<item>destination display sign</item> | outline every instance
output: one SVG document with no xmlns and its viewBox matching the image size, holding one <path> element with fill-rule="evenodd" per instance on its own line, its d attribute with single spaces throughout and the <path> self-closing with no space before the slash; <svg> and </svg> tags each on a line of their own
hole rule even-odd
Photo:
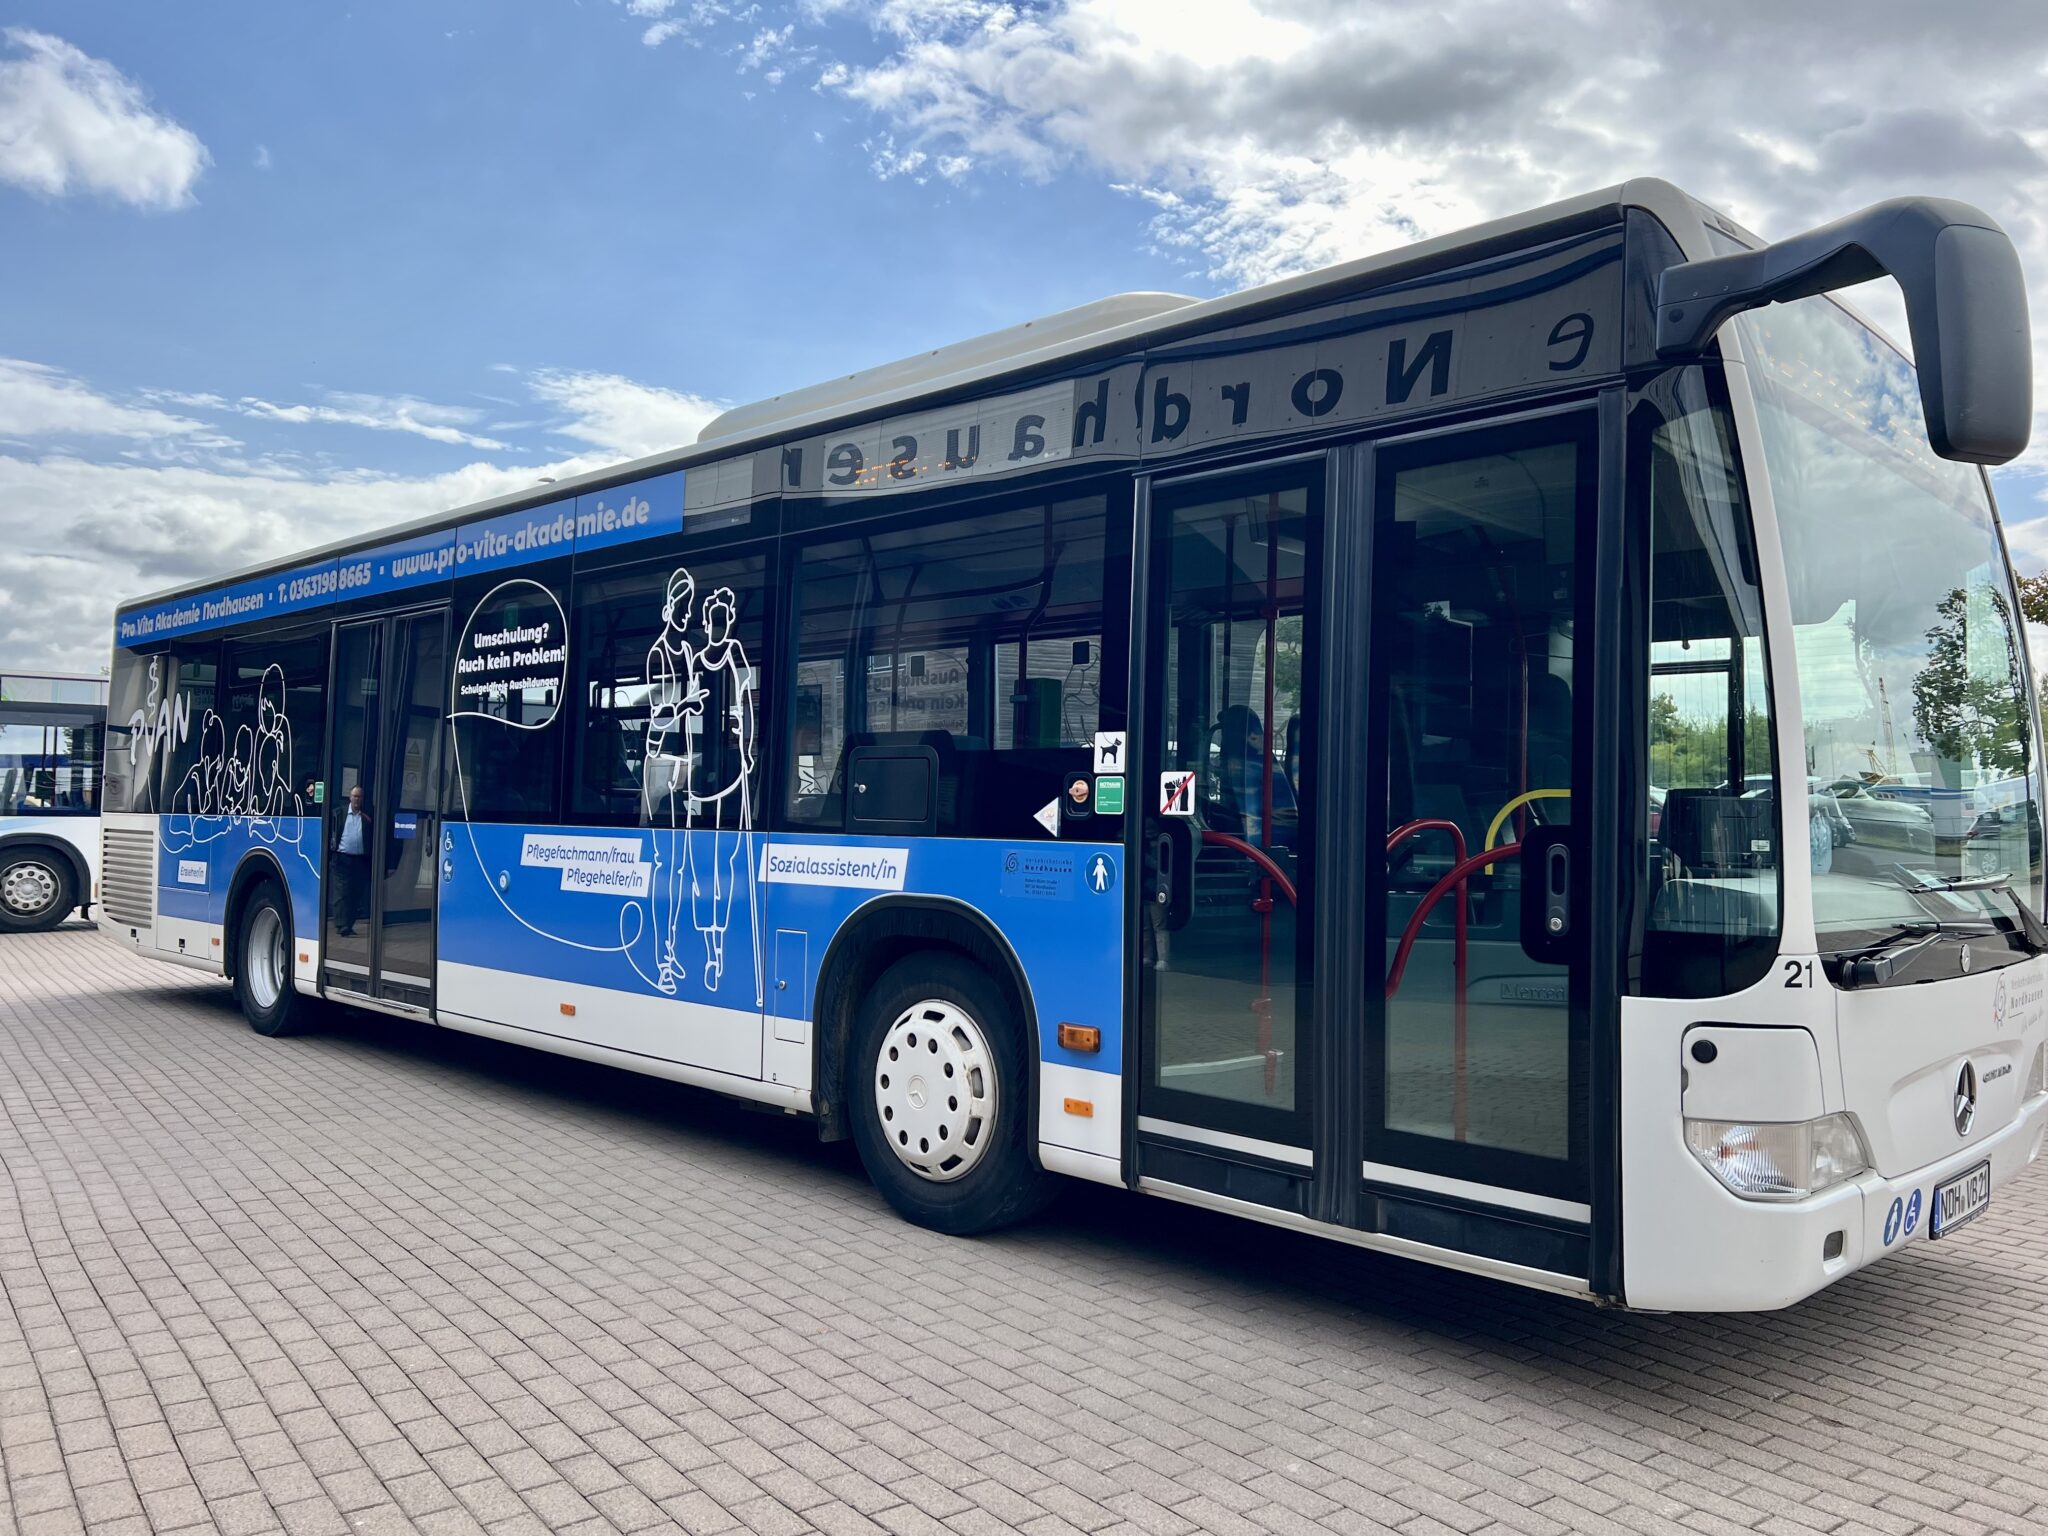
<svg viewBox="0 0 2048 1536">
<path fill-rule="evenodd" d="M 1394 286 L 1371 295 L 1149 350 L 1142 358 L 1056 384 L 884 420 L 766 451 L 756 488 L 785 494 L 848 497 L 900 494 L 948 483 L 1021 473 L 1064 461 L 1162 459 L 1197 449 L 1316 429 L 1332 429 L 1619 369 L 1622 237 L 1618 228 L 1561 241 L 1537 251 Z"/>
</svg>

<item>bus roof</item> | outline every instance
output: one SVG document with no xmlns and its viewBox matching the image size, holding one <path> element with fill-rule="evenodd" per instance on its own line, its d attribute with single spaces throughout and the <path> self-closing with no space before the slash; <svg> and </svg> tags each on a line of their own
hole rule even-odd
<svg viewBox="0 0 2048 1536">
<path fill-rule="evenodd" d="M 1756 238 L 1666 180 L 1637 178 L 1528 211 L 1208 300 L 1163 293 L 1123 294 L 727 411 L 703 428 L 696 443 L 491 498 L 136 597 L 119 605 L 123 611 L 279 572 L 309 562 L 475 520 L 480 516 L 547 504 L 676 469 L 728 459 L 842 423 L 988 390 L 1020 378 L 1300 307 L 1323 291 L 1351 288 L 1493 249 L 1513 248 L 1539 232 L 1593 225 L 1636 207 L 1660 219 L 1688 260 L 1711 255 L 1704 229 L 1710 223 L 1751 244 Z"/>
</svg>

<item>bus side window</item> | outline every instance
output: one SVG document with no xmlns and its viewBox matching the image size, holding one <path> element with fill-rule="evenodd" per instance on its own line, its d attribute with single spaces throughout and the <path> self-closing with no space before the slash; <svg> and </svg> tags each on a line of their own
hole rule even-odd
<svg viewBox="0 0 2048 1536">
<path fill-rule="evenodd" d="M 1738 991 L 1756 981 L 1775 953 L 1780 919 L 1770 695 L 1748 511 L 1735 465 L 1732 428 L 1696 369 L 1667 378 L 1636 411 L 1630 450 L 1649 456 L 1649 474 L 1643 478 L 1651 539 L 1651 605 L 1647 711 L 1650 859 L 1642 989 L 1651 996 L 1713 996 Z"/>
<path fill-rule="evenodd" d="M 758 825 L 763 761 L 769 739 L 763 727 L 767 622 L 766 561 L 762 556 L 694 558 L 684 552 L 650 564 L 578 578 L 572 621 L 571 702 L 576 724 L 570 741 L 569 820 L 577 824 L 638 826 L 689 822 L 688 800 L 695 795 L 703 823 Z"/>
<path fill-rule="evenodd" d="M 857 538 L 830 538 L 803 551 L 796 587 L 800 618 L 784 815 L 791 827 L 850 831 L 846 773 L 852 754 L 861 748 L 929 750 L 937 762 L 935 825 L 940 836 L 1043 837 L 1032 817 L 1091 769 L 1093 740 L 1104 719 L 1105 560 L 1110 496 L 1097 494 L 988 512 L 972 504 Z"/>
</svg>

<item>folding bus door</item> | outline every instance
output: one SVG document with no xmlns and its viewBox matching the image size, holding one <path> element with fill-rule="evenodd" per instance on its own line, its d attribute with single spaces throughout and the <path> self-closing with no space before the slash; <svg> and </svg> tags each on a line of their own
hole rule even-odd
<svg viewBox="0 0 2048 1536">
<path fill-rule="evenodd" d="M 1584 798 L 1591 667 L 1591 547 L 1597 473 L 1592 407 L 1381 442 L 1372 451 L 1366 842 L 1384 876 L 1364 883 L 1362 919 L 1377 951 L 1365 992 L 1363 1222 L 1465 1247 L 1479 1229 L 1456 1215 L 1469 1207 L 1517 1213 L 1519 1261 L 1583 1274 L 1587 1183 L 1588 909 L 1594 893 L 1584 831 L 1600 811 Z"/>
<path fill-rule="evenodd" d="M 448 680 L 447 614 L 436 609 L 342 626 L 337 630 L 333 681 L 334 731 L 324 836 L 326 878 L 321 981 L 328 994 L 424 1011 L 433 1007 L 435 893 Z"/>
</svg>

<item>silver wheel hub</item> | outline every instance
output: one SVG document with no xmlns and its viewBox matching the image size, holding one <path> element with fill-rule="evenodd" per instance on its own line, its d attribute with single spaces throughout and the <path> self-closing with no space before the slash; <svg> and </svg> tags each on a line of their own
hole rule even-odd
<svg viewBox="0 0 2048 1536">
<path fill-rule="evenodd" d="M 876 1064 L 873 1089 L 883 1134 L 896 1157 L 922 1178 L 945 1183 L 965 1176 L 985 1157 L 993 1138 L 999 1107 L 999 1087 L 992 1050 L 977 1022 L 955 1002 L 930 998 L 905 1010 L 885 1034 Z"/>
<path fill-rule="evenodd" d="M 251 923 L 244 963 L 251 995 L 260 1008 L 267 1010 L 275 1005 L 287 984 L 288 959 L 285 929 L 280 915 L 274 907 L 264 906 L 255 915 Z"/>
<path fill-rule="evenodd" d="M 11 912 L 24 917 L 43 914 L 58 898 L 60 883 L 55 871 L 46 865 L 29 860 L 11 865 L 0 879 L 0 902 Z"/>
</svg>

